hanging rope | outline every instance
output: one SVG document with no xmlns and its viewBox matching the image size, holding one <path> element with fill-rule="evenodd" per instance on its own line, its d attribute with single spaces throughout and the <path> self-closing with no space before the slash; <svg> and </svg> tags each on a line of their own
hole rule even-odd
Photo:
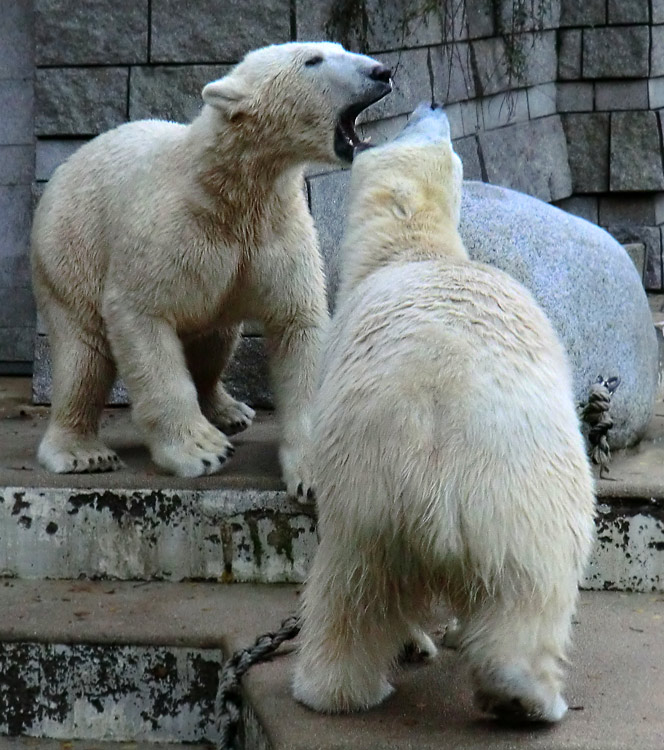
<svg viewBox="0 0 664 750">
<path fill-rule="evenodd" d="M 214 712 L 218 722 L 219 738 L 216 750 L 239 750 L 238 739 L 238 729 L 240 724 L 242 703 L 241 686 L 241 678 L 252 665 L 268 660 L 284 641 L 291 640 L 297 636 L 301 626 L 299 618 L 295 616 L 290 616 L 281 623 L 280 628 L 275 632 L 269 632 L 258 637 L 253 646 L 236 651 L 221 667 Z"/>
<path fill-rule="evenodd" d="M 590 457 L 593 463 L 599 465 L 599 477 L 604 479 L 604 473 L 609 473 L 608 465 L 611 459 L 611 453 L 607 437 L 608 431 L 613 427 L 613 421 L 609 413 L 611 398 L 621 382 L 618 376 L 605 379 L 600 375 L 597 380 L 591 387 L 588 402 L 581 406 L 581 419 L 589 426 L 588 439 Z"/>
</svg>

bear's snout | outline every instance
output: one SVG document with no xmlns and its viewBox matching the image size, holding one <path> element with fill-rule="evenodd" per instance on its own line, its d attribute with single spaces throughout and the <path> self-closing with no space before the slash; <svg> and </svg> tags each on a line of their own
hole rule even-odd
<svg viewBox="0 0 664 750">
<path fill-rule="evenodd" d="M 383 82 L 387 84 L 391 83 L 391 69 L 381 64 L 378 64 L 370 71 L 369 76 L 372 80 L 377 81 Z"/>
</svg>

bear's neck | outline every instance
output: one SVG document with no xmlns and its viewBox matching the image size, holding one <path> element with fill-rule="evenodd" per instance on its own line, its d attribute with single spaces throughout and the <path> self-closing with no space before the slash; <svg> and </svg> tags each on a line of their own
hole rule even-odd
<svg viewBox="0 0 664 750">
<path fill-rule="evenodd" d="M 371 210 L 376 208 L 362 204 L 351 207 L 347 221 L 347 227 L 341 247 L 342 270 L 341 274 L 340 295 L 351 291 L 372 273 L 390 264 L 401 264 L 431 260 L 455 262 L 468 260 L 468 255 L 457 229 L 455 220 L 437 207 L 419 211 L 411 217 L 396 217 L 393 212 Z"/>
<path fill-rule="evenodd" d="M 275 138 L 273 144 L 267 136 L 256 142 L 241 137 L 236 129 L 220 120 L 210 108 L 204 107 L 200 115 L 189 127 L 189 141 L 197 180 L 218 213 L 225 215 L 230 222 L 240 214 L 269 212 L 271 202 L 276 196 L 283 198 L 290 195 L 289 185 L 300 188 L 304 166 L 280 146 L 279 140 Z"/>
</svg>

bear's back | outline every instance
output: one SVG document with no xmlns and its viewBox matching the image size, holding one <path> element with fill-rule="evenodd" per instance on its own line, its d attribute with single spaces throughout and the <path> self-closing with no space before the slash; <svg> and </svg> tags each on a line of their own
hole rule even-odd
<svg viewBox="0 0 664 750">
<path fill-rule="evenodd" d="M 321 404 L 336 404 L 345 419 L 383 425 L 390 420 L 395 430 L 404 430 L 406 421 L 412 421 L 413 441 L 424 423 L 440 427 L 452 441 L 462 435 L 476 446 L 489 440 L 493 451 L 496 435 L 516 437 L 520 444 L 543 447 L 549 434 L 566 435 L 578 447 L 578 422 L 571 396 L 571 381 L 566 356 L 553 328 L 528 291 L 502 271 L 471 261 L 424 261 L 388 265 L 368 276 L 343 302 L 334 318 L 322 367 Z M 348 423 L 340 421 L 340 429 L 348 429 Z"/>
</svg>

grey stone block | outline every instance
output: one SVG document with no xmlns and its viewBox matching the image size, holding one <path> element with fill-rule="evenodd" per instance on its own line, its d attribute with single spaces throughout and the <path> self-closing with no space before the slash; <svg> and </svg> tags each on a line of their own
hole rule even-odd
<svg viewBox="0 0 664 750">
<path fill-rule="evenodd" d="M 231 394 L 257 408 L 272 408 L 273 402 L 269 381 L 267 359 L 262 337 L 243 336 L 240 340 L 233 359 L 224 373 L 224 380 Z M 34 337 L 33 391 L 33 403 L 38 404 L 50 404 L 52 390 L 50 349 L 47 335 L 39 334 Z M 123 405 L 129 403 L 129 397 L 124 384 L 119 378 L 114 384 L 107 403 L 111 405 Z"/>
<path fill-rule="evenodd" d="M 598 28 L 586 29 L 583 33 L 583 74 L 585 78 L 646 78 L 649 74 L 650 29 L 645 25 L 633 26 Z"/>
<path fill-rule="evenodd" d="M 493 6 L 492 0 L 466 0 L 465 7 L 469 38 L 473 39 L 492 36 L 495 30 Z"/>
<path fill-rule="evenodd" d="M 566 137 L 569 162 L 572 178 L 573 189 L 575 193 L 595 193 L 608 191 L 609 182 L 609 114 L 586 113 L 582 114 L 569 114 L 562 117 Z"/>
<path fill-rule="evenodd" d="M 130 76 L 129 119 L 134 120 L 148 118 L 164 119 L 179 122 L 190 122 L 198 113 L 202 105 L 201 91 L 205 84 L 222 77 L 230 70 L 230 66 L 192 65 L 190 66 L 156 66 L 132 68 Z"/>
<path fill-rule="evenodd" d="M 128 68 L 58 68 L 37 70 L 35 82 L 36 111 L 35 116 L 35 131 L 37 135 L 57 136 L 62 135 L 95 135 L 118 125 L 127 120 L 127 100 Z"/>
<path fill-rule="evenodd" d="M 431 101 L 432 95 L 427 63 L 427 49 L 417 49 L 376 55 L 376 59 L 391 68 L 394 72 L 393 78 L 394 86 L 392 93 L 367 110 L 365 117 L 372 120 L 381 119 L 400 114 L 412 112 L 416 105 L 423 101 Z"/>
<path fill-rule="evenodd" d="M 88 140 L 86 139 L 38 139 L 36 145 L 36 161 L 35 176 L 38 181 L 45 181 L 49 179 L 56 168 L 65 161 L 82 145 Z"/>
<path fill-rule="evenodd" d="M 483 130 L 488 131 L 518 122 L 523 122 L 529 120 L 528 98 L 526 90 L 522 89 L 482 98 L 479 102 L 481 109 Z"/>
<path fill-rule="evenodd" d="M 649 107 L 652 109 L 659 109 L 664 107 L 664 77 L 659 77 L 657 78 L 650 78 L 648 81 L 648 87 Z"/>
<path fill-rule="evenodd" d="M 79 65 L 144 63 L 148 61 L 148 28 L 149 6 L 148 0 L 59 0 L 35 0 L 35 51 L 37 65 Z"/>
<path fill-rule="evenodd" d="M 649 307 L 640 277 L 623 248 L 603 230 L 589 223 L 527 196 L 480 183 L 466 183 L 462 204 L 460 232 L 472 259 L 495 265 L 510 274 L 527 287 L 548 316 L 566 348 L 572 369 L 575 398 L 577 402 L 586 401 L 591 385 L 599 374 L 620 376 L 623 382 L 610 403 L 614 424 L 609 440 L 616 446 L 634 443 L 642 436 L 652 416 L 657 385 L 657 345 Z"/>
<path fill-rule="evenodd" d="M 628 193 L 626 194 L 601 196 L 599 200 L 599 223 L 603 226 L 622 224 L 656 225 L 656 216 L 655 197 L 651 194 L 634 194 Z"/>
<path fill-rule="evenodd" d="M 31 284 L 31 271 L 28 252 L 22 252 L 18 254 L 4 254 L 0 253 L 0 288 L 17 287 L 29 287 Z"/>
<path fill-rule="evenodd" d="M 469 137 L 460 138 L 453 141 L 454 149 L 462 161 L 463 165 L 464 178 L 468 180 L 482 180 L 483 178 L 479 154 L 477 139 L 474 135 Z"/>
<path fill-rule="evenodd" d="M 664 174 L 662 163 L 659 128 L 656 112 L 642 111 L 612 113 L 611 118 L 610 189 L 614 191 L 659 190 L 664 189 Z"/>
<path fill-rule="evenodd" d="M 664 23 L 664 0 L 651 0 L 651 4 L 652 14 L 651 22 L 654 24 L 659 24 Z"/>
<path fill-rule="evenodd" d="M 628 255 L 634 264 L 637 271 L 643 280 L 645 272 L 645 259 L 646 251 L 644 243 L 628 243 L 623 246 Z"/>
<path fill-rule="evenodd" d="M 649 100 L 648 95 L 648 79 L 628 81 L 596 82 L 595 87 L 595 109 L 608 111 L 619 110 L 647 109 Z"/>
<path fill-rule="evenodd" d="M 412 48 L 440 44 L 444 41 L 460 40 L 467 36 L 468 32 L 465 14 L 465 2 L 455 2 L 449 14 L 446 4 L 415 4 L 408 0 L 394 0 L 388 4 L 381 0 L 367 0 L 362 4 L 342 6 L 335 0 L 295 0 L 296 38 L 301 41 L 324 40 L 329 39 L 340 42 L 350 49 L 366 51 L 373 53 L 399 48 Z M 334 14 L 335 7 L 342 10 L 342 15 Z M 366 27 L 363 15 L 362 10 L 366 10 Z"/>
<path fill-rule="evenodd" d="M 529 115 L 531 119 L 552 115 L 557 113 L 556 104 L 556 84 L 552 82 L 529 88 L 527 92 Z"/>
<path fill-rule="evenodd" d="M 650 19 L 649 4 L 648 0 L 607 0 L 608 20 L 608 24 L 648 23 Z"/>
<path fill-rule="evenodd" d="M 659 291 L 662 287 L 662 241 L 660 227 L 651 227 L 637 226 L 633 224 L 618 224 L 606 227 L 607 231 L 623 244 L 642 243 L 645 248 L 645 266 L 643 282 L 647 291 Z"/>
<path fill-rule="evenodd" d="M 559 82 L 557 88 L 557 111 L 561 113 L 592 111 L 594 100 L 594 84 L 589 82 Z"/>
<path fill-rule="evenodd" d="M 470 44 L 460 42 L 453 45 L 447 45 L 431 48 L 431 59 L 434 82 L 434 94 L 435 100 L 445 104 L 469 99 L 475 97 L 475 85 L 471 65 Z"/>
<path fill-rule="evenodd" d="M 28 145 L 33 143 L 33 131 L 34 97 L 32 79 L 15 79 L 13 80 L 0 80 L 0 108 L 2 112 L 0 119 L 0 145 Z"/>
<path fill-rule="evenodd" d="M 463 120 L 461 112 L 461 103 L 457 102 L 458 103 L 450 104 L 445 106 L 445 111 L 447 115 L 450 126 L 451 137 L 454 139 L 456 138 L 460 138 L 464 135 L 463 124 Z"/>
<path fill-rule="evenodd" d="M 530 86 L 555 81 L 557 74 L 557 58 L 554 30 L 537 33 L 527 33 L 518 35 L 516 39 L 519 48 L 524 57 L 523 75 L 516 77 L 511 77 L 506 64 L 508 55 L 504 39 L 500 37 L 478 40 L 471 43 L 477 74 L 477 87 L 479 95 L 488 95 L 519 86 Z"/>
<path fill-rule="evenodd" d="M 568 30 L 560 30 L 558 34 L 559 53 L 558 54 L 558 76 L 560 80 L 573 80 L 581 78 L 582 52 L 582 32 L 578 29 L 572 29 Z"/>
<path fill-rule="evenodd" d="M 466 136 L 478 134 L 482 129 L 482 115 L 481 104 L 479 100 L 473 100 L 466 102 L 462 102 L 460 105 L 463 129 L 463 134 Z"/>
<path fill-rule="evenodd" d="M 12 185 L 10 186 L 0 186 L 0 257 L 8 257 L 27 253 L 31 221 L 32 193 L 30 185 Z"/>
<path fill-rule="evenodd" d="M 567 212 L 596 224 L 598 223 L 598 198 L 595 196 L 571 196 L 571 197 L 555 202 L 556 206 Z"/>
<path fill-rule="evenodd" d="M 2 323 L 2 317 L 0 314 L 0 363 L 18 363 L 22 362 L 27 363 L 32 362 L 33 354 L 34 327 L 25 326 L 15 327 L 4 327 Z M 0 298 L 3 294 L 4 290 L 0 289 Z"/>
<path fill-rule="evenodd" d="M 290 38 L 290 0 L 271 0 L 264 2 L 247 2 L 243 0 L 197 0 L 197 2 L 183 3 L 179 0 L 151 0 L 151 36 L 150 59 L 153 63 L 187 62 L 232 63 L 238 61 L 247 51 L 274 43 L 287 42 Z"/>
<path fill-rule="evenodd" d="M 32 76 L 34 69 L 34 14 L 31 2 L 15 0 L 4 0 L 1 5 L 2 29 L 0 36 L 0 79 L 24 79 Z"/>
<path fill-rule="evenodd" d="M 655 212 L 655 225 L 664 224 L 664 192 L 659 192 L 653 196 Z"/>
<path fill-rule="evenodd" d="M 545 29 L 556 29 L 560 24 L 561 0 L 550 0 L 540 3 L 522 2 L 514 2 L 514 0 L 499 0 L 499 9 L 498 13 L 499 21 L 499 29 L 509 33 L 515 28 L 525 31 L 533 31 Z"/>
<path fill-rule="evenodd" d="M 489 182 L 506 186 L 547 201 L 556 200 L 567 197 L 572 193 L 572 181 L 568 163 L 566 141 L 559 116 L 553 116 L 525 123 L 520 123 L 498 130 L 479 134 L 478 139 L 483 162 Z"/>
<path fill-rule="evenodd" d="M 350 180 L 350 172 L 346 170 L 341 170 L 309 179 L 310 208 L 318 233 L 320 250 L 324 261 L 327 282 L 328 302 L 331 310 L 334 306 L 334 300 L 339 286 L 340 261 L 338 252 L 343 230 L 343 224 L 346 214 L 346 203 Z"/>
<path fill-rule="evenodd" d="M 368 139 L 373 145 L 378 145 L 392 139 L 402 130 L 407 121 L 408 117 L 404 114 L 382 120 L 359 123 L 358 132 L 363 139 Z M 319 174 L 329 174 L 329 167 L 328 167 Z M 446 108 L 449 117 L 449 108 Z M 459 105 L 451 105 L 453 107 Z"/>
<path fill-rule="evenodd" d="M 4 146 L 0 145 L 0 185 L 23 185 L 30 184 L 34 178 L 35 166 L 35 157 L 34 146 L 28 145 Z"/>
<path fill-rule="evenodd" d="M 650 76 L 659 76 L 664 75 L 664 25 L 651 26 L 650 74 Z"/>
<path fill-rule="evenodd" d="M 12 285 L 12 286 L 4 288 L 0 288 L 0 299 L 2 299 L 3 303 L 0 309 L 0 327 L 9 328 L 35 328 L 35 316 L 36 316 L 34 299 L 30 287 Z"/>
<path fill-rule="evenodd" d="M 606 22 L 606 0 L 562 0 L 561 4 L 560 21 L 561 27 L 576 26 L 590 26 L 601 25 Z"/>
</svg>

